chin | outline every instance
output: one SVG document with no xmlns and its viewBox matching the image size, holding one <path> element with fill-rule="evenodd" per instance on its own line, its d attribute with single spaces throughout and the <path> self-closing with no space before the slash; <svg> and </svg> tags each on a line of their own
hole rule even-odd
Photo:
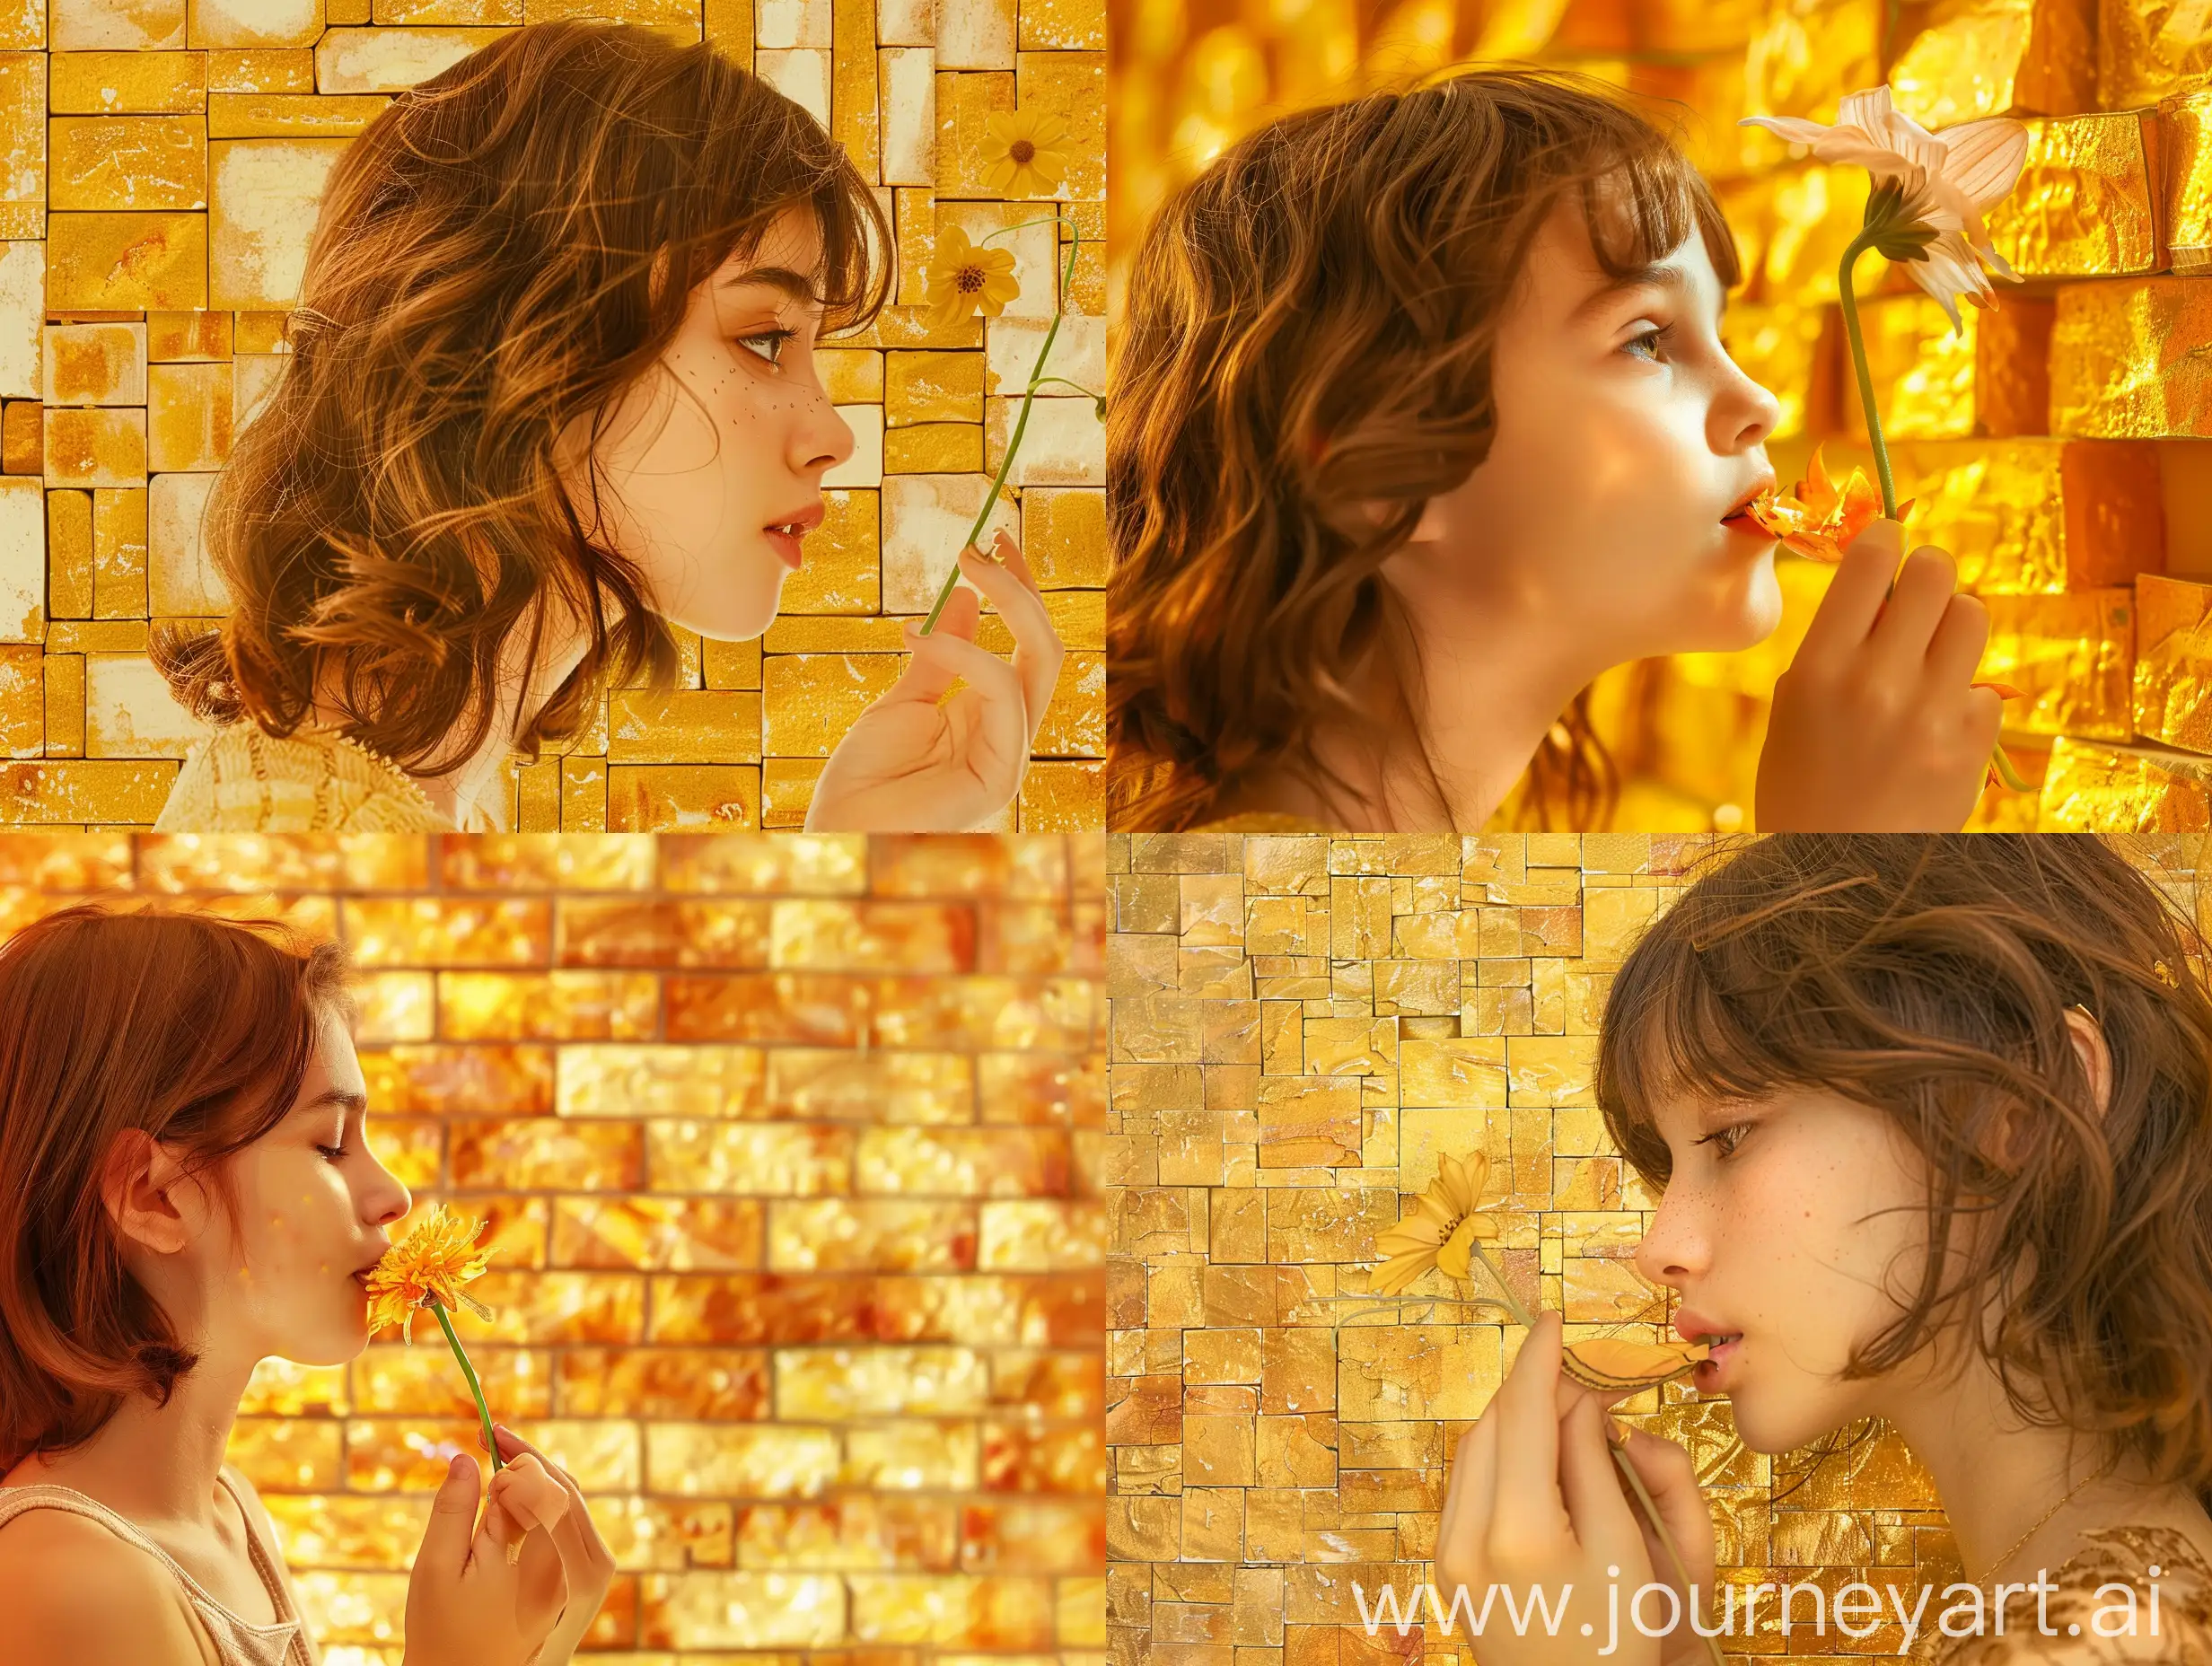
<svg viewBox="0 0 2212 1666">
<path fill-rule="evenodd" d="M 783 571 L 764 587 L 754 582 L 740 581 L 721 592 L 690 597 L 688 605 L 663 615 L 671 624 L 697 633 L 711 641 L 745 641 L 763 636 L 778 614 Z"/>
<path fill-rule="evenodd" d="M 1783 620 L 1784 602 L 1774 564 L 1777 545 L 1758 557 L 1754 563 L 1734 579 L 1692 649 L 1708 652 L 1741 652 L 1751 648 L 1773 635 Z"/>
</svg>

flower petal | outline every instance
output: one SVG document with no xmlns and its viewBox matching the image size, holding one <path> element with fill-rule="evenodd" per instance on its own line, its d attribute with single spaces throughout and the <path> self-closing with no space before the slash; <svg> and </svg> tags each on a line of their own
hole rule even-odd
<svg viewBox="0 0 2212 1666">
<path fill-rule="evenodd" d="M 1478 1234 L 1478 1224 L 1485 1217 L 1471 1214 L 1455 1231 L 1436 1254 L 1436 1266 L 1449 1276 L 1462 1279 L 1469 1277 L 1472 1242 Z"/>
<path fill-rule="evenodd" d="M 1413 1283 L 1435 1264 L 1434 1252 L 1425 1252 L 1393 1257 L 1370 1276 L 1369 1293 L 1385 1295 L 1395 1294 Z"/>
<path fill-rule="evenodd" d="M 1742 118 L 1738 126 L 1760 126 L 1793 143 L 1813 145 L 1827 137 L 1831 130 L 1826 125 L 1797 118 L 1753 116 Z"/>
<path fill-rule="evenodd" d="M 1943 173 L 1980 211 L 1999 200 L 2014 189 L 2023 165 L 2029 134 L 2024 123 L 2010 118 L 1993 117 L 1947 128 L 1937 136 L 1945 148 Z"/>
<path fill-rule="evenodd" d="M 1562 1364 L 1566 1374 L 1584 1386 L 1602 1391 L 1655 1386 L 1689 1371 L 1710 1354 L 1708 1343 L 1644 1344 L 1622 1338 L 1600 1337 L 1575 1343 L 1564 1348 Z"/>
</svg>

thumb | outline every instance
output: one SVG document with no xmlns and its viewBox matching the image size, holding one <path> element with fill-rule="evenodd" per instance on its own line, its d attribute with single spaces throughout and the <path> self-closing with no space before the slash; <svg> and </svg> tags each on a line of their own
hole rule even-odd
<svg viewBox="0 0 2212 1666">
<path fill-rule="evenodd" d="M 434 1499 L 417 1562 L 452 1577 L 458 1577 L 470 1556 L 478 1498 L 478 1469 L 473 1458 L 466 1452 L 456 1454 Z"/>
<path fill-rule="evenodd" d="M 1900 522 L 1883 516 L 1878 516 L 1866 522 L 1854 537 L 1843 546 L 1848 549 L 1886 550 L 1894 557 L 1901 557 L 1904 530 Z"/>
</svg>

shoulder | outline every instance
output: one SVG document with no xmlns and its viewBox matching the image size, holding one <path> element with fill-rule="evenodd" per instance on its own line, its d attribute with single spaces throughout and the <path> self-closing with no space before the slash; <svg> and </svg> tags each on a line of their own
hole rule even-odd
<svg viewBox="0 0 2212 1666">
<path fill-rule="evenodd" d="M 413 780 L 389 759 L 329 730 L 303 727 L 285 737 L 271 736 L 250 721 L 241 720 L 215 730 L 191 747 L 153 829 L 162 832 L 259 831 L 407 832 L 453 830 Z"/>
<path fill-rule="evenodd" d="M 293 1617 L 303 1621 L 303 1635 L 311 1660 L 320 1660 L 312 1633 L 306 1626 L 299 1597 L 276 1524 L 250 1480 L 234 1466 L 227 1463 L 221 1469 L 238 1499 L 250 1531 L 266 1549 L 276 1575 L 284 1589 Z"/>
<path fill-rule="evenodd" d="M 2083 1533 L 2084 1547 L 2050 1575 L 2041 1627 L 2032 1591 L 2009 1598 L 2004 1632 L 1965 1638 L 1939 1657 L 1943 1666 L 2118 1666 L 2125 1662 L 2212 1662 L 2212 1565 L 2181 1532 L 2171 1528 L 2118 1526 Z"/>
<path fill-rule="evenodd" d="M 0 1613 L 6 1614 L 10 1662 L 28 1666 L 199 1666 L 208 1658 L 179 1584 L 159 1560 L 92 1519 L 62 1509 L 25 1510 L 0 1526 Z"/>
</svg>

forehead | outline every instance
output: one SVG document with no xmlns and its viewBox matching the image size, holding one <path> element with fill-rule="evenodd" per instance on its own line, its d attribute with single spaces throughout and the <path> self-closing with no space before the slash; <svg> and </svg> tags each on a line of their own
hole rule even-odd
<svg viewBox="0 0 2212 1666">
<path fill-rule="evenodd" d="M 1534 317 L 1562 330 L 1603 325 L 1610 315 L 1634 307 L 1637 299 L 1663 300 L 1671 288 L 1676 298 L 1707 318 L 1717 314 L 1726 298 L 1702 238 L 1695 230 L 1676 248 L 1662 255 L 1626 280 L 1617 280 L 1601 266 L 1580 202 L 1570 195 L 1554 206 L 1534 240 L 1525 270 L 1529 281 L 1523 303 Z M 1615 224 L 1610 244 L 1617 252 L 1633 247 L 1624 224 Z M 1616 213 L 1610 203 L 1600 213 Z"/>
<path fill-rule="evenodd" d="M 763 268 L 777 268 L 808 275 L 817 273 L 824 258 L 821 226 L 811 208 L 795 206 L 783 211 L 768 226 L 756 247 L 733 253 L 715 274 L 717 285 L 744 282 L 750 274 Z"/>
<path fill-rule="evenodd" d="M 300 1103 L 305 1103 L 329 1091 L 365 1095 L 365 1082 L 347 1024 L 338 1013 L 331 1012 L 324 1013 L 316 1030 L 316 1042 L 301 1083 Z"/>
</svg>

